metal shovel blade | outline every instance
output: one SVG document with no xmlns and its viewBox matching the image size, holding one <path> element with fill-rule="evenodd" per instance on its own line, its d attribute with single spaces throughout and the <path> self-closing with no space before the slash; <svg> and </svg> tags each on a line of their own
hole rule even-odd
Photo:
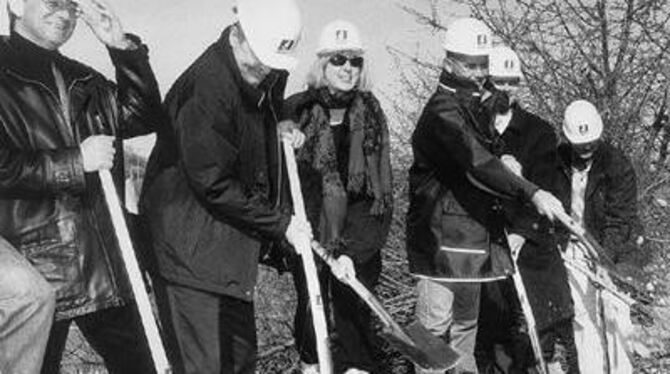
<svg viewBox="0 0 670 374">
<path fill-rule="evenodd" d="M 446 370 L 454 367 L 458 362 L 460 358 L 460 354 L 456 351 L 443 340 L 433 334 L 417 321 L 414 321 L 399 333 L 393 326 L 386 326 L 381 335 L 397 350 L 402 354 L 424 369 L 441 370 Z"/>
</svg>

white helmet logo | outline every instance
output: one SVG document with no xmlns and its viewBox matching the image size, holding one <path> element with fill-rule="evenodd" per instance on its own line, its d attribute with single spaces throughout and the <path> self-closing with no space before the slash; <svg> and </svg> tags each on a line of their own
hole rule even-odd
<svg viewBox="0 0 670 374">
<path fill-rule="evenodd" d="M 487 44 L 487 35 L 483 34 L 479 34 L 478 36 L 477 34 L 477 46 L 480 47 L 485 47 Z"/>
<path fill-rule="evenodd" d="M 578 130 L 580 134 L 580 135 L 584 135 L 588 133 L 589 129 L 589 128 L 588 124 L 581 124 L 580 126 L 579 124 Z"/>
<path fill-rule="evenodd" d="M 348 30 L 342 29 L 338 29 L 340 30 L 336 30 L 335 36 L 337 41 L 340 42 L 346 42 L 348 38 Z"/>
<path fill-rule="evenodd" d="M 290 39 L 283 39 L 280 43 L 277 49 L 278 54 L 279 53 L 290 53 L 293 48 L 296 44 L 296 40 Z"/>
</svg>

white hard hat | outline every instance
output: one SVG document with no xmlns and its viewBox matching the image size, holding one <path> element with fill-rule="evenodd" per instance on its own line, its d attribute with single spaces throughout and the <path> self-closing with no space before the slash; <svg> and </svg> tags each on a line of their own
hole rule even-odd
<svg viewBox="0 0 670 374">
<path fill-rule="evenodd" d="M 321 33 L 317 49 L 316 51 L 317 55 L 321 55 L 339 51 L 352 51 L 362 53 L 364 49 L 358 28 L 350 22 L 342 20 L 335 20 L 325 26 Z"/>
<path fill-rule="evenodd" d="M 494 78 L 516 78 L 521 79 L 523 78 L 523 74 L 521 70 L 521 62 L 516 52 L 510 48 L 505 46 L 498 46 L 491 49 L 489 55 L 489 75 Z"/>
<path fill-rule="evenodd" d="M 563 132 L 568 141 L 573 144 L 580 144 L 592 142 L 600 138 L 603 131 L 603 124 L 602 119 L 595 106 L 586 100 L 577 100 L 568 105 L 565 111 L 563 126 Z"/>
<path fill-rule="evenodd" d="M 489 28 L 481 21 L 472 18 L 461 18 L 451 23 L 444 36 L 443 43 L 443 48 L 447 51 L 472 56 L 487 56 L 491 47 L 493 35 Z"/>
<path fill-rule="evenodd" d="M 290 70 L 294 69 L 298 62 L 295 54 L 300 38 L 302 30 L 301 15 L 295 0 L 238 0 L 236 8 L 237 17 L 246 38 L 253 52 L 262 63 L 272 68 Z"/>
</svg>

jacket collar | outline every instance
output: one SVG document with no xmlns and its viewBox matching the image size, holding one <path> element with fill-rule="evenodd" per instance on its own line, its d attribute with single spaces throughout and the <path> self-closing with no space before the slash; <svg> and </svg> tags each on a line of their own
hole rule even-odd
<svg viewBox="0 0 670 374">
<path fill-rule="evenodd" d="M 605 176 L 605 171 L 603 165 L 606 162 L 607 152 L 606 148 L 608 147 L 607 143 L 603 142 L 594 153 L 593 160 L 588 173 L 587 187 L 585 193 L 587 198 L 594 192 L 600 181 Z M 572 175 L 571 162 L 571 152 L 569 144 L 563 143 L 558 150 L 559 162 L 561 169 L 569 179 Z"/>
<path fill-rule="evenodd" d="M 480 90 L 478 85 L 473 81 L 469 79 L 462 77 L 457 76 L 451 73 L 446 70 L 442 70 L 439 80 L 439 87 L 444 90 L 449 91 L 458 95 L 475 96 L 480 96 Z"/>
<path fill-rule="evenodd" d="M 93 76 L 93 70 L 80 63 L 63 56 L 58 50 L 47 50 L 33 43 L 15 32 L 12 32 L 10 36 L 0 41 L 0 68 L 11 71 L 26 79 L 33 80 L 44 83 L 52 80 L 51 64 L 55 64 L 60 69 L 67 82 L 68 81 L 87 78 Z"/>
</svg>

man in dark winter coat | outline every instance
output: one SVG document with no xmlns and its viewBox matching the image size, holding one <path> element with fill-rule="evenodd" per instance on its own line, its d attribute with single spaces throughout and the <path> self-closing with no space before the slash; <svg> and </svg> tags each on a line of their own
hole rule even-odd
<svg viewBox="0 0 670 374">
<path fill-rule="evenodd" d="M 545 361 L 550 365 L 560 365 L 566 373 L 578 372 L 572 325 L 573 310 L 566 270 L 556 243 L 553 226 L 525 203 L 510 201 L 504 203 L 508 241 L 520 272 L 533 314 Z M 512 171 L 547 190 L 553 191 L 558 140 L 551 125 L 521 108 L 513 99 L 522 78 L 521 65 L 517 54 L 507 47 L 502 46 L 492 49 L 489 55 L 491 96 L 485 103 L 495 129 L 494 140 L 494 152 Z M 495 363 L 494 344 L 501 342 L 512 359 L 509 373 L 525 373 L 533 361 L 526 325 L 513 279 L 508 279 L 483 285 L 480 317 L 481 327 L 478 333 L 478 363 L 484 373 Z"/>
<path fill-rule="evenodd" d="M 641 243 L 641 227 L 637 211 L 637 192 L 635 171 L 629 159 L 620 151 L 602 139 L 603 122 L 595 106 L 585 100 L 577 100 L 566 108 L 563 126 L 563 133 L 568 143 L 559 146 L 559 164 L 556 183 L 559 193 L 574 220 L 585 227 L 605 249 L 606 253 L 599 254 L 610 258 L 594 257 L 573 238 L 566 235 L 564 256 L 569 272 L 569 279 L 575 306 L 574 329 L 581 373 L 607 372 L 612 373 L 631 373 L 632 367 L 628 353 L 627 336 L 632 328 L 628 305 L 613 297 L 611 293 L 594 285 L 587 274 L 592 271 L 594 264 L 612 262 L 618 267 L 634 266 L 638 247 Z"/>
<path fill-rule="evenodd" d="M 259 259 L 263 247 L 279 243 L 285 238 L 294 245 L 298 240 L 310 241 L 309 225 L 292 217 L 290 204 L 286 198 L 287 178 L 283 164 L 277 122 L 280 113 L 287 73 L 297 62 L 293 56 L 301 31 L 300 13 L 293 0 L 241 0 L 237 8 L 238 22 L 226 28 L 218 41 L 211 45 L 179 78 L 168 93 L 165 102 L 171 126 L 158 134 L 157 143 L 149 161 L 140 207 L 150 230 L 153 249 L 158 261 L 158 296 L 165 327 L 170 328 L 176 339 L 178 356 L 173 358 L 178 373 L 255 373 L 256 336 L 253 301 Z"/>
<path fill-rule="evenodd" d="M 487 27 L 479 21 L 470 18 L 457 20 L 448 29 L 444 44 L 446 55 L 438 89 L 426 105 L 412 136 L 414 162 L 410 170 L 410 204 L 407 220 L 407 249 L 411 272 L 420 277 L 416 312 L 418 321 L 438 336 L 450 331 L 451 345 L 464 354 L 456 372 L 477 372 L 474 356 L 481 282 L 505 279 L 513 270 L 504 234 L 504 220 L 501 207 L 496 202 L 496 196 L 532 202 L 539 212 L 551 218 L 563 209 L 555 197 L 508 170 L 502 162 L 492 154 L 492 130 L 478 121 L 475 114 L 480 108 L 480 89 L 476 81 L 487 73 L 487 56 L 492 36 Z M 429 373 L 434 372 L 418 367 L 417 373 Z"/>
<path fill-rule="evenodd" d="M 124 178 L 120 139 L 149 132 L 161 117 L 160 97 L 154 76 L 148 62 L 147 48 L 135 37 L 125 34 L 115 14 L 102 2 L 89 0 L 75 1 L 10 0 L 12 34 L 0 42 L 0 155 L 0 234 L 13 244 L 44 277 L 57 292 L 56 319 L 51 330 L 42 373 L 57 373 L 71 322 L 75 322 L 94 348 L 101 354 L 110 373 L 151 373 L 153 369 L 134 305 L 96 171 L 111 168 L 118 186 L 122 187 Z M 58 48 L 68 41 L 76 25 L 78 16 L 82 18 L 108 50 L 117 73 L 116 85 L 94 70 L 60 54 Z M 21 368 L 11 373 L 27 373 L 28 368 Z"/>
</svg>

